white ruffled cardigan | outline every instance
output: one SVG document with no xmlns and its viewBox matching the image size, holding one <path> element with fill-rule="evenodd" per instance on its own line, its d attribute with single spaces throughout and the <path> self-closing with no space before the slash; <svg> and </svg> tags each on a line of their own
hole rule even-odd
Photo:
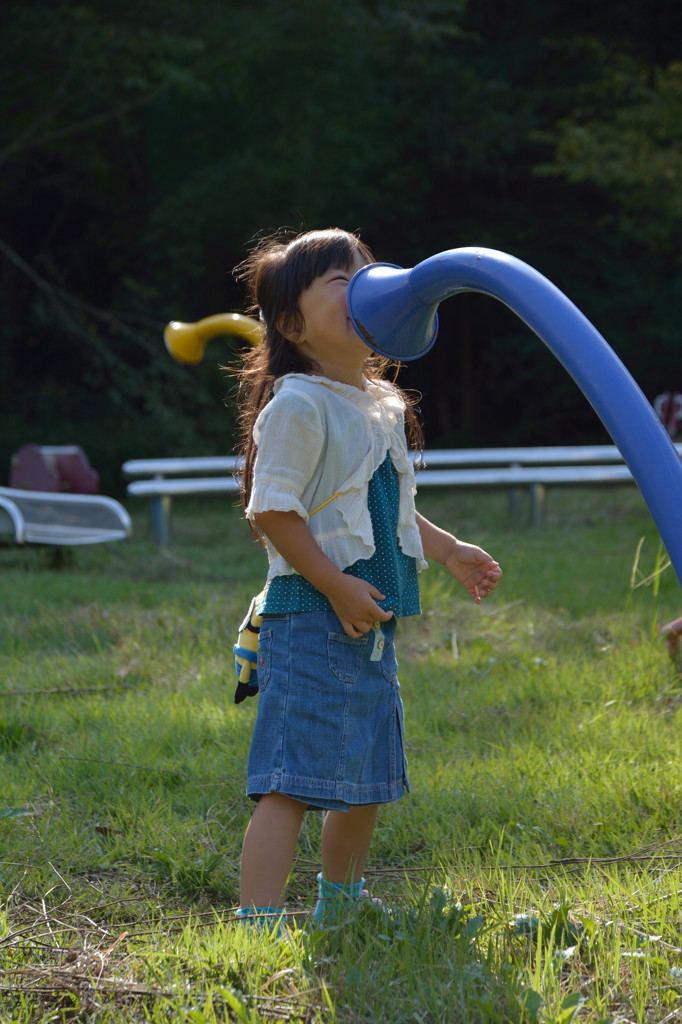
<svg viewBox="0 0 682 1024">
<path fill-rule="evenodd" d="M 415 511 L 416 482 L 413 465 L 407 449 L 404 424 L 404 401 L 390 384 L 364 381 L 365 391 L 321 376 L 292 373 L 279 378 L 274 385 L 274 398 L 263 408 L 254 426 L 254 439 L 257 446 L 253 488 L 246 514 L 248 518 L 265 511 L 296 511 L 306 522 L 324 553 L 341 569 L 374 555 L 375 547 L 367 499 L 368 483 L 389 452 L 400 481 L 398 539 L 403 553 L 416 558 L 419 571 L 426 567 Z M 268 579 L 295 571 L 266 540 L 269 563 Z"/>
</svg>

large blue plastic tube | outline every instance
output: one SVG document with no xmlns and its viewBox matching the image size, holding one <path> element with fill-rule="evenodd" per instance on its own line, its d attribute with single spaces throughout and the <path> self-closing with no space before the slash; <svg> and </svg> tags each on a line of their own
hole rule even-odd
<svg viewBox="0 0 682 1024">
<path fill-rule="evenodd" d="M 349 311 L 356 331 L 375 352 L 406 361 L 421 357 L 433 345 L 437 332 L 437 305 L 457 292 L 472 291 L 488 294 L 504 303 L 538 335 L 571 375 L 594 408 L 624 458 L 654 518 L 678 578 L 682 584 L 682 463 L 672 442 L 638 385 L 602 336 L 569 299 L 545 277 L 519 259 L 498 251 L 480 248 L 459 248 L 440 253 L 407 270 L 378 263 L 362 268 L 351 281 L 348 292 Z"/>
</svg>

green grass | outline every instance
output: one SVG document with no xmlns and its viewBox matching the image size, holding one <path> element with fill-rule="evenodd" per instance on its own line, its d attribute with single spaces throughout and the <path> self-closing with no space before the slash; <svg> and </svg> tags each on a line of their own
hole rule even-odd
<svg viewBox="0 0 682 1024">
<path fill-rule="evenodd" d="M 477 609 L 438 566 L 422 575 L 423 617 L 401 622 L 398 648 L 412 789 L 405 801 L 383 809 L 366 877 L 394 912 L 388 917 L 368 908 L 344 927 L 318 935 L 308 926 L 317 869 L 320 815 L 307 815 L 287 893 L 294 937 L 285 945 L 235 928 L 240 844 L 252 807 L 244 796 L 245 762 L 257 703 L 233 704 L 232 642 L 249 598 L 262 582 L 266 560 L 237 512 L 219 502 L 176 502 L 173 547 L 164 553 L 151 542 L 145 511 L 134 507 L 134 539 L 122 544 L 71 551 L 58 568 L 50 550 L 1 548 L 2 613 L 0 626 L 0 1021 L 32 1022 L 213 1021 L 578 1022 L 674 1020 L 682 1014 L 682 952 L 679 939 L 682 849 L 681 679 L 658 634 L 660 625 L 682 613 L 682 598 L 672 568 L 663 569 L 659 537 L 635 489 L 552 492 L 547 526 L 540 532 L 508 519 L 504 494 L 426 495 L 419 506 L 433 520 L 486 547 L 501 561 L 506 575 L 497 593 Z"/>
</svg>

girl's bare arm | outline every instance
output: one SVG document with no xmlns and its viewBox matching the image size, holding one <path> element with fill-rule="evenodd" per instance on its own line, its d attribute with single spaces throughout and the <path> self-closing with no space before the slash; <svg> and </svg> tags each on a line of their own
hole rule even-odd
<svg viewBox="0 0 682 1024">
<path fill-rule="evenodd" d="M 477 604 L 497 586 L 502 574 L 500 566 L 489 554 L 479 547 L 459 540 L 451 534 L 441 529 L 417 512 L 417 523 L 420 533 L 425 556 L 444 565 L 448 570 L 465 588 Z"/>
<path fill-rule="evenodd" d="M 375 601 L 384 599 L 384 595 L 368 582 L 342 572 L 322 551 L 304 520 L 294 511 L 269 511 L 255 514 L 255 521 L 282 557 L 304 578 L 327 597 L 340 621 L 345 633 L 352 638 L 369 631 L 375 621 L 388 621 L 392 616 L 392 612 L 383 610 Z"/>
</svg>

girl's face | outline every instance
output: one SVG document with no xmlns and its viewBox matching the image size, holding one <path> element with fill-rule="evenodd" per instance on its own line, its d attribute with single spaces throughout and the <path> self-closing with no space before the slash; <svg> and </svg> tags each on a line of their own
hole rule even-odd
<svg viewBox="0 0 682 1024">
<path fill-rule="evenodd" d="M 362 368 L 370 352 L 353 327 L 347 308 L 347 292 L 350 281 L 354 275 L 367 261 L 360 253 L 356 253 L 350 267 L 331 267 L 304 289 L 299 298 L 298 307 L 304 322 L 303 330 L 291 341 L 300 346 L 301 353 L 316 363 L 325 377 L 362 387 Z"/>
</svg>

